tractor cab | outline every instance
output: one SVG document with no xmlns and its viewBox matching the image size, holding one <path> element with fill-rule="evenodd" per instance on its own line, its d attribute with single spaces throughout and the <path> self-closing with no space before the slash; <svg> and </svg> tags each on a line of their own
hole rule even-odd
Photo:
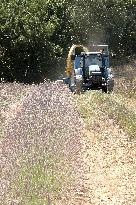
<svg viewBox="0 0 136 205">
<path fill-rule="evenodd" d="M 85 79 L 89 78 L 93 75 L 100 76 L 106 79 L 107 77 L 108 79 L 108 73 L 109 61 L 108 56 L 107 56 L 104 54 L 100 52 L 85 52 L 87 53 L 82 53 L 81 56 L 82 66 L 84 78 Z"/>
</svg>

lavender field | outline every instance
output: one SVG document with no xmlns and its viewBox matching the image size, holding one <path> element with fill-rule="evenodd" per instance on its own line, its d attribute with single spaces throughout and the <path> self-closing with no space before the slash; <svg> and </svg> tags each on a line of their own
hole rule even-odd
<svg viewBox="0 0 136 205">
<path fill-rule="evenodd" d="M 13 84 L 0 84 L 1 120 L 1 131 L 0 146 L 1 154 L 0 158 L 1 168 L 0 194 L 1 192 L 0 204 L 55 204 L 55 201 L 61 200 L 61 197 L 66 197 L 68 187 L 74 179 L 74 173 L 76 169 L 73 164 L 77 157 L 80 147 L 81 130 L 83 125 L 79 113 L 76 111 L 72 97 L 69 91 L 65 86 L 58 83 L 45 82 L 45 83 L 38 86 L 35 85 L 27 86 L 15 83 Z"/>
<path fill-rule="evenodd" d="M 5 205 L 99 205 L 131 205 L 136 204 L 135 173 L 136 162 L 135 157 L 136 115 L 136 82 L 135 63 L 134 65 L 114 69 L 116 82 L 114 92 L 109 95 L 101 93 L 101 91 L 89 91 L 81 95 L 75 95 L 71 94 L 68 88 L 59 82 L 55 82 L 45 81 L 45 83 L 38 85 L 27 85 L 15 83 L 0 83 L 0 163 L 1 167 L 0 184 L 0 204 Z"/>
</svg>

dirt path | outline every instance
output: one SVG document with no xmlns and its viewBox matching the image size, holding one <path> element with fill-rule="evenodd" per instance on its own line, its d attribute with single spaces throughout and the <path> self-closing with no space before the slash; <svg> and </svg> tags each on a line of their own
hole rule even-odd
<svg viewBox="0 0 136 205">
<path fill-rule="evenodd" d="M 82 148 L 81 155 L 83 158 L 84 166 L 80 168 L 78 172 L 79 176 L 79 183 L 78 183 L 80 187 L 75 189 L 71 191 L 70 199 L 68 204 L 73 205 L 136 205 L 136 160 L 135 151 L 136 145 L 134 141 L 130 141 L 128 137 L 114 122 L 114 121 L 110 119 L 104 122 L 99 122 L 99 123 L 96 135 L 96 130 L 88 131 L 84 131 L 85 135 L 82 141 Z"/>
</svg>

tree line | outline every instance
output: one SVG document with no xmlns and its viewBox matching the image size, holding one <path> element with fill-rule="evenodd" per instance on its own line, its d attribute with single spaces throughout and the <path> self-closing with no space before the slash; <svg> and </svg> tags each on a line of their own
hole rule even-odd
<svg viewBox="0 0 136 205">
<path fill-rule="evenodd" d="M 0 17 L 1 21 L 0 26 L 0 78 L 6 81 L 12 81 L 16 80 L 22 82 L 26 82 L 43 79 L 49 71 L 54 72 L 61 64 L 67 53 L 70 46 L 75 43 L 87 45 L 102 43 L 108 44 L 111 51 L 119 57 L 128 57 L 130 58 L 135 55 L 136 49 L 136 0 L 77 0 L 73 1 L 69 0 L 1 0 Z"/>
</svg>

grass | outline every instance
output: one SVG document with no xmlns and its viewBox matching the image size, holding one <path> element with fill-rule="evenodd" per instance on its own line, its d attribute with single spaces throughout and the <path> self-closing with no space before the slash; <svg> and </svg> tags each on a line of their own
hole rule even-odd
<svg viewBox="0 0 136 205">
<path fill-rule="evenodd" d="M 135 67 L 130 67 L 129 65 L 129 67 L 114 69 L 115 75 L 115 81 L 116 83 L 115 88 L 113 93 L 109 94 L 104 94 L 100 91 L 89 91 L 79 96 L 77 94 L 75 97 L 77 104 L 78 109 L 82 116 L 84 118 L 88 128 L 91 130 L 94 126 L 94 122 L 95 120 L 96 124 L 101 120 L 112 119 L 131 137 L 129 138 L 135 138 L 136 136 L 136 84 L 135 71 L 136 73 Z"/>
<path fill-rule="evenodd" d="M 135 138 L 136 136 L 136 114 L 135 110 L 131 107 L 128 106 L 120 97 L 120 95 L 116 94 L 111 94 L 109 95 L 103 94 L 98 91 L 94 92 L 88 92 L 83 95 L 79 97 L 78 95 L 77 99 L 79 112 L 81 113 L 82 117 L 86 119 L 85 122 L 90 126 L 87 126 L 91 128 L 90 125 L 91 119 L 94 119 L 99 122 L 99 120 L 105 117 L 113 119 L 131 138 Z"/>
</svg>

